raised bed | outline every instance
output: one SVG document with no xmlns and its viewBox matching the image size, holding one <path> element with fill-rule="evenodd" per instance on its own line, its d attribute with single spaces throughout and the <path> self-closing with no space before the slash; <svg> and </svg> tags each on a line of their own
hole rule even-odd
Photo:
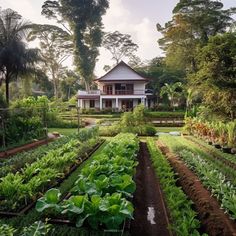
<svg viewBox="0 0 236 236">
<path fill-rule="evenodd" d="M 0 153 L 0 158 L 6 158 L 14 155 L 21 152 L 30 150 L 43 145 L 47 144 L 47 143 L 52 141 L 56 138 L 49 138 L 47 139 L 46 139 L 35 141 L 34 142 L 23 145 L 22 146 L 11 149 L 1 152 Z"/>
<path fill-rule="evenodd" d="M 164 144 L 158 140 L 157 145 L 168 160 L 174 170 L 178 175 L 179 178 L 178 181 L 184 191 L 193 202 L 198 213 L 199 218 L 203 226 L 203 230 L 210 235 L 221 235 L 223 236 L 236 235 L 236 225 L 234 221 L 230 219 L 228 215 L 224 213 L 218 201 L 212 196 L 211 192 L 206 189 L 196 175 L 178 158 L 178 156 L 171 152 L 168 147 Z"/>
<path fill-rule="evenodd" d="M 78 167 L 94 153 L 104 142 L 106 140 L 102 140 L 102 141 L 96 144 L 87 155 L 81 158 L 80 156 L 78 159 L 78 163 L 76 163 L 71 166 L 69 171 L 65 174 L 63 178 L 58 178 L 55 184 L 47 188 L 47 189 L 57 187 L 71 175 Z M 18 212 L 14 212 L 0 211 L 0 216 L 7 217 L 11 217 L 22 216 L 35 206 L 37 200 L 40 196 L 37 197 L 37 198 L 26 206 L 25 206 L 17 211 Z M 47 191 L 46 189 L 45 192 Z"/>
</svg>

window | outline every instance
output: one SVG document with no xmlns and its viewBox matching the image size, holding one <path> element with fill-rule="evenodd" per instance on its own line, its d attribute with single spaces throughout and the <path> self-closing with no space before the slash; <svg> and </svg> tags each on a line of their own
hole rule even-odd
<svg viewBox="0 0 236 236">
<path fill-rule="evenodd" d="M 103 92 L 108 95 L 112 95 L 112 89 L 113 91 L 112 86 L 113 85 L 105 85 L 103 88 Z"/>
<path fill-rule="evenodd" d="M 105 107 L 108 108 L 112 108 L 112 100 L 105 100 Z"/>
<path fill-rule="evenodd" d="M 94 108 L 95 106 L 95 100 L 90 100 L 90 108 Z"/>
</svg>

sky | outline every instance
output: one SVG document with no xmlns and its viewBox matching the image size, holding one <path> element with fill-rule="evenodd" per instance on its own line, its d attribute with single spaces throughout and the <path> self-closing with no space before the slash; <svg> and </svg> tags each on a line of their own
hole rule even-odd
<svg viewBox="0 0 236 236">
<path fill-rule="evenodd" d="M 136 54 L 143 60 L 149 60 L 162 54 L 157 42 L 161 35 L 156 31 L 156 23 L 164 24 L 172 18 L 172 10 L 179 0 L 110 0 L 110 7 L 103 18 L 104 28 L 104 32 L 114 32 L 116 29 L 122 33 L 129 34 L 132 36 L 133 43 L 134 42 L 140 46 Z M 4 9 L 9 8 L 15 10 L 19 13 L 26 19 L 34 23 L 47 24 L 52 24 L 53 22 L 46 19 L 45 17 L 41 16 L 41 7 L 44 1 L 45 0 L 0 0 L 0 7 Z M 112 65 L 111 54 L 101 47 L 99 59 L 96 66 L 95 73 L 98 77 L 105 73 L 103 69 L 104 65 Z M 236 7 L 236 0 L 221 0 L 224 4 L 225 8 Z M 67 60 L 68 65 L 72 64 L 72 60 Z"/>
</svg>

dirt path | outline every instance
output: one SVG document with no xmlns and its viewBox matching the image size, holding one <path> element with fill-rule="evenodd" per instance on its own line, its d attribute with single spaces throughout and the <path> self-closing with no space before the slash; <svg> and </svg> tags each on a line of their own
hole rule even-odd
<svg viewBox="0 0 236 236">
<path fill-rule="evenodd" d="M 167 213 L 158 181 L 151 163 L 146 143 L 142 142 L 140 146 L 139 161 L 139 165 L 137 166 L 137 170 L 135 178 L 137 186 L 136 191 L 134 197 L 134 204 L 135 210 L 134 215 L 134 219 L 131 223 L 131 236 L 170 236 L 172 235 L 167 228 L 169 223 L 168 220 Z"/>
<path fill-rule="evenodd" d="M 184 191 L 193 202 L 198 213 L 199 218 L 202 224 L 204 233 L 205 231 L 210 236 L 236 236 L 236 225 L 234 221 L 230 220 L 228 216 L 224 212 L 221 208 L 217 200 L 213 197 L 212 197 L 210 192 L 204 187 L 199 179 L 174 153 L 172 153 L 166 145 L 159 141 L 156 143 L 164 155 L 165 154 L 174 171 L 178 174 L 178 181 Z"/>
</svg>

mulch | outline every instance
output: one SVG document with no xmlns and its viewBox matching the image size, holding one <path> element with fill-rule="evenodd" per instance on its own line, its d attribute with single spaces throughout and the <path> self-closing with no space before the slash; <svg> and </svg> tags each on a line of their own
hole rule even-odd
<svg viewBox="0 0 236 236">
<path fill-rule="evenodd" d="M 181 161 L 179 157 L 170 151 L 169 148 L 159 141 L 157 141 L 157 145 L 163 153 L 167 158 L 173 169 L 179 176 L 178 183 L 180 184 L 184 191 L 193 202 L 195 207 L 195 209 L 198 213 L 198 217 L 202 224 L 202 230 L 207 233 L 211 236 L 236 236 L 236 225 L 235 221 L 231 220 L 227 214 L 225 214 L 216 198 L 211 196 L 211 192 L 206 189 L 201 182 L 197 176 Z"/>
<path fill-rule="evenodd" d="M 171 236 L 172 234 L 168 228 L 169 222 L 167 209 L 166 209 L 163 196 L 161 191 L 159 182 L 155 174 L 155 172 L 151 162 L 146 143 L 141 142 L 140 147 L 140 151 L 138 157 L 139 163 L 136 170 L 135 180 L 136 182 L 136 190 L 133 201 L 135 210 L 134 213 L 134 220 L 131 221 L 131 226 L 130 231 L 132 236 Z"/>
</svg>

